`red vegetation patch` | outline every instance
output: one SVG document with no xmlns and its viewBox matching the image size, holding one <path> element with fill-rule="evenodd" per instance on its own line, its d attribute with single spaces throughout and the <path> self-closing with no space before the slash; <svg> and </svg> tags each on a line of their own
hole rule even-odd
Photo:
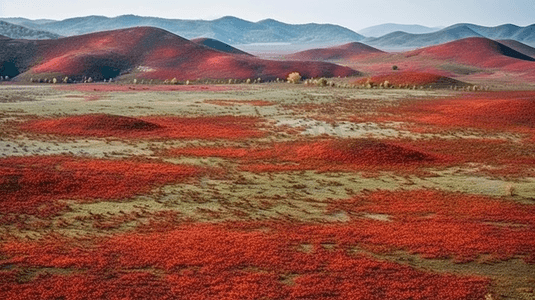
<svg viewBox="0 0 535 300">
<path fill-rule="evenodd" d="M 461 63 L 487 68 L 506 68 L 511 70 L 524 71 L 533 68 L 535 59 L 514 50 L 496 41 L 485 38 L 475 37 L 471 38 L 467 38 L 435 46 L 432 46 L 404 53 L 405 57 L 417 56 L 415 55 L 430 57 L 445 60 L 452 60 Z"/>
<path fill-rule="evenodd" d="M 23 130 L 43 134 L 54 134 L 72 136 L 108 137 L 129 138 L 158 139 L 165 138 L 188 139 L 235 139 L 260 137 L 266 134 L 258 129 L 258 123 L 262 120 L 252 117 L 219 116 L 209 117 L 147 117 L 135 118 L 103 114 L 92 114 L 59 118 L 29 121 L 19 127 Z"/>
<path fill-rule="evenodd" d="M 357 57 L 366 56 L 373 54 L 385 53 L 385 52 L 367 45 L 357 42 L 350 43 L 338 46 L 326 48 L 312 49 L 299 52 L 285 56 L 290 59 L 303 60 L 347 60 L 356 59 Z"/>
<path fill-rule="evenodd" d="M 482 173 L 501 176 L 514 177 L 530 177 L 535 176 L 535 150 L 532 145 L 524 143 L 517 143 L 500 140 L 484 139 L 437 139 L 435 140 L 424 140 L 420 141 L 400 142 L 410 147 L 417 147 L 423 151 L 445 158 L 455 164 L 477 163 L 485 166 L 481 171 Z M 486 167 L 491 165 L 491 168 Z"/>
<path fill-rule="evenodd" d="M 66 199 L 70 200 L 115 199 L 122 199 L 149 192 L 153 187 L 175 182 L 183 181 L 199 173 L 199 169 L 194 167 L 147 161 L 108 160 L 100 159 L 77 158 L 64 156 L 35 156 L 31 157 L 13 157 L 0 159 L 0 214 L 14 213 L 47 216 L 55 214 L 64 208 L 57 200 Z"/>
<path fill-rule="evenodd" d="M 149 299 L 299 299 L 482 299 L 487 292 L 490 281 L 484 278 L 431 273 L 357 254 L 350 254 L 344 249 L 327 250 L 316 243 L 329 237 L 314 232 L 308 237 L 302 234 L 317 226 L 276 226 L 268 233 L 255 230 L 259 225 L 234 224 L 224 225 L 207 224 L 185 226 L 164 232 L 134 233 L 119 235 L 99 242 L 83 245 L 63 240 L 44 242 L 7 242 L 2 245 L 0 252 L 6 258 L 0 264 L 16 267 L 13 271 L 1 272 L 7 275 L 0 282 L 0 294 L 8 299 L 49 298 L 64 297 L 68 299 L 81 297 L 98 298 L 124 298 L 141 297 Z M 25 283 L 17 281 L 22 272 L 18 268 L 36 268 L 67 268 L 67 274 L 55 275 L 43 275 Z M 313 248 L 309 253 L 299 250 L 300 245 L 312 241 Z M 345 227 L 326 226 L 337 236 L 333 229 Z"/>
<path fill-rule="evenodd" d="M 388 117 L 388 119 L 395 119 L 425 124 L 440 126 L 440 128 L 476 128 L 488 130 L 513 130 L 519 132 L 532 131 L 535 127 L 535 92 L 530 91 L 508 92 L 500 92 L 468 94 L 459 99 L 443 99 L 405 102 L 400 107 L 386 108 L 383 111 L 395 114 L 392 118 Z"/>
<path fill-rule="evenodd" d="M 330 170 L 385 170 L 404 168 L 408 170 L 413 170 L 419 167 L 441 163 L 439 158 L 419 151 L 409 147 L 367 139 L 343 139 L 339 140 L 330 140 L 307 142 L 273 143 L 270 147 L 258 148 L 187 148 L 169 150 L 167 154 L 174 156 L 199 156 L 206 157 L 211 156 L 229 158 L 237 158 L 241 160 L 243 170 L 260 172 L 266 171 L 315 170 L 325 171 Z"/>
<path fill-rule="evenodd" d="M 356 237 L 364 244 L 380 246 L 384 249 L 403 249 L 432 258 L 453 257 L 458 261 L 472 261 L 484 254 L 489 255 L 494 259 L 509 259 L 516 256 L 524 256 L 526 262 L 535 262 L 535 206 L 525 205 L 480 196 L 424 190 L 402 191 L 393 192 L 381 191 L 347 200 L 333 202 L 329 210 L 334 211 L 345 211 L 355 215 L 366 213 L 388 214 L 393 222 L 377 222 L 363 226 L 357 231 L 345 234 L 345 243 L 351 244 Z"/>
<path fill-rule="evenodd" d="M 414 86 L 454 86 L 456 85 L 461 86 L 466 84 L 457 80 L 451 78 L 430 73 L 409 71 L 402 71 L 398 72 L 395 72 L 388 74 L 379 75 L 368 78 L 363 78 L 354 82 L 357 84 L 365 84 L 369 83 L 373 85 L 378 85 L 387 81 L 392 85 L 399 86 L 399 85 L 403 86 L 407 85 L 411 87 Z"/>
<path fill-rule="evenodd" d="M 229 106 L 242 105 L 263 106 L 272 106 L 276 104 L 276 103 L 268 101 L 262 100 L 205 100 L 202 102 L 206 103 L 213 104 L 221 106 Z"/>
</svg>

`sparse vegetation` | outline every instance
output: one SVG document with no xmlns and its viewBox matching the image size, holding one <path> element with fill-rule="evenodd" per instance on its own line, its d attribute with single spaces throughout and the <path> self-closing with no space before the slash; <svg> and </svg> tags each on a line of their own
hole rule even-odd
<svg viewBox="0 0 535 300">
<path fill-rule="evenodd" d="M 298 84 L 301 80 L 301 75 L 297 72 L 293 72 L 288 75 L 287 82 L 295 84 Z"/>
<path fill-rule="evenodd" d="M 323 78 L 321 78 L 317 80 L 316 83 L 317 86 L 323 87 L 327 86 L 327 79 Z"/>
</svg>

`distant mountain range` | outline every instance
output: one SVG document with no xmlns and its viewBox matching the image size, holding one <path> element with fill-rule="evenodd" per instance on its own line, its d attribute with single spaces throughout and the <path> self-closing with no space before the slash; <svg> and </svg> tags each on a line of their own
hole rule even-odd
<svg viewBox="0 0 535 300">
<path fill-rule="evenodd" d="M 0 21 L 0 35 L 15 39 L 56 39 L 60 37 L 60 35 L 52 33 L 45 31 L 31 29 L 26 27 L 10 23 L 4 21 Z"/>
<path fill-rule="evenodd" d="M 535 45 L 535 24 L 525 27 L 521 27 L 511 24 L 507 24 L 494 27 L 488 27 L 471 24 L 460 23 L 450 26 L 435 32 L 423 34 L 413 34 L 399 31 L 388 34 L 378 38 L 368 38 L 362 41 L 362 42 L 372 46 L 384 49 L 406 49 L 422 47 L 440 44 L 469 37 L 485 37 L 491 39 L 509 39 L 518 41 L 530 45 Z"/>
<path fill-rule="evenodd" d="M 382 24 L 374 26 L 368 27 L 357 32 L 360 34 L 367 37 L 380 37 L 393 32 L 400 31 L 413 34 L 423 34 L 438 31 L 445 27 L 428 27 L 420 25 L 410 25 L 390 23 L 385 23 L 387 24 Z"/>
<path fill-rule="evenodd" d="M 484 37 L 496 40 L 514 40 L 535 47 L 535 24 L 524 27 L 508 24 L 492 27 L 488 27 L 465 23 L 456 24 L 442 29 L 417 25 L 385 24 L 370 27 L 362 30 L 358 33 L 338 25 L 313 23 L 297 25 L 287 24 L 271 19 L 253 22 L 229 16 L 213 20 L 192 20 L 168 19 L 130 15 L 123 15 L 117 17 L 91 16 L 72 18 L 59 21 L 46 19 L 33 20 L 22 18 L 0 18 L 4 21 L 0 27 L 0 35 L 16 38 L 35 39 L 53 39 L 62 36 L 71 36 L 102 31 L 147 26 L 163 29 L 188 39 L 201 38 L 210 38 L 252 52 L 264 52 L 273 48 L 287 48 L 296 51 L 344 44 L 352 42 L 360 42 L 384 50 L 406 50 L 439 44 L 470 37 Z M 260 47 L 259 51 L 255 51 L 255 47 Z"/>
<path fill-rule="evenodd" d="M 222 42 L 234 45 L 257 43 L 296 43 L 305 44 L 324 43 L 337 44 L 361 40 L 365 38 L 353 31 L 338 25 L 309 23 L 311 24 L 293 25 L 284 23 L 271 19 L 256 22 L 252 22 L 229 16 L 210 21 L 202 20 L 190 20 L 168 19 L 130 15 L 125 15 L 112 18 L 101 16 L 91 16 L 74 18 L 58 21 L 40 20 L 36 23 L 26 19 L 20 19 L 14 20 L 25 26 L 53 32 L 63 36 L 70 36 L 101 31 L 127 28 L 131 27 L 146 26 L 161 28 L 188 39 L 203 37 L 216 39 Z"/>
</svg>

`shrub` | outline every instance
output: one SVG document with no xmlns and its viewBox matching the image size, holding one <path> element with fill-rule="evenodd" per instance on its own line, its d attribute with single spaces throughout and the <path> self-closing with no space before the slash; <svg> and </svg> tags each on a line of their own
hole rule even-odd
<svg viewBox="0 0 535 300">
<path fill-rule="evenodd" d="M 393 65 L 392 68 L 392 70 L 398 70 L 398 66 L 397 65 Z"/>
<path fill-rule="evenodd" d="M 322 87 L 326 86 L 327 84 L 327 80 L 325 78 L 321 78 L 317 80 L 317 84 L 315 85 Z"/>
<path fill-rule="evenodd" d="M 515 186 L 511 184 L 507 184 L 505 187 L 505 190 L 506 196 L 514 196 L 516 195 L 516 191 Z"/>
<path fill-rule="evenodd" d="M 290 83 L 298 84 L 299 83 L 301 79 L 301 75 L 297 72 L 293 72 L 288 75 L 287 81 Z"/>
</svg>

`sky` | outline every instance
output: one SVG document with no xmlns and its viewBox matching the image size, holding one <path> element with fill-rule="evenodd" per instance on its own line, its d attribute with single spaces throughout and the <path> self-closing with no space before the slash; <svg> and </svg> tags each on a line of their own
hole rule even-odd
<svg viewBox="0 0 535 300">
<path fill-rule="evenodd" d="M 243 0 L 205 0 L 201 1 L 163 0 L 152 1 L 148 0 L 33 0 L 0 0 L 0 17 L 23 17 L 31 19 L 53 19 L 60 20 L 68 18 L 91 15 L 99 15 L 111 17 L 127 14 L 177 19 L 198 19 L 211 20 L 226 16 L 233 16 L 252 21 L 257 21 L 269 18 L 292 24 L 315 23 L 328 23 L 340 25 L 356 31 L 367 27 L 385 23 L 416 24 L 432 27 L 439 26 L 447 26 L 457 23 L 471 23 L 487 26 L 493 26 L 510 23 L 522 26 L 535 24 L 535 0 L 413 0 L 409 1 L 389 0 L 306 0 L 302 1 L 278 0 L 247 1 Z"/>
</svg>

